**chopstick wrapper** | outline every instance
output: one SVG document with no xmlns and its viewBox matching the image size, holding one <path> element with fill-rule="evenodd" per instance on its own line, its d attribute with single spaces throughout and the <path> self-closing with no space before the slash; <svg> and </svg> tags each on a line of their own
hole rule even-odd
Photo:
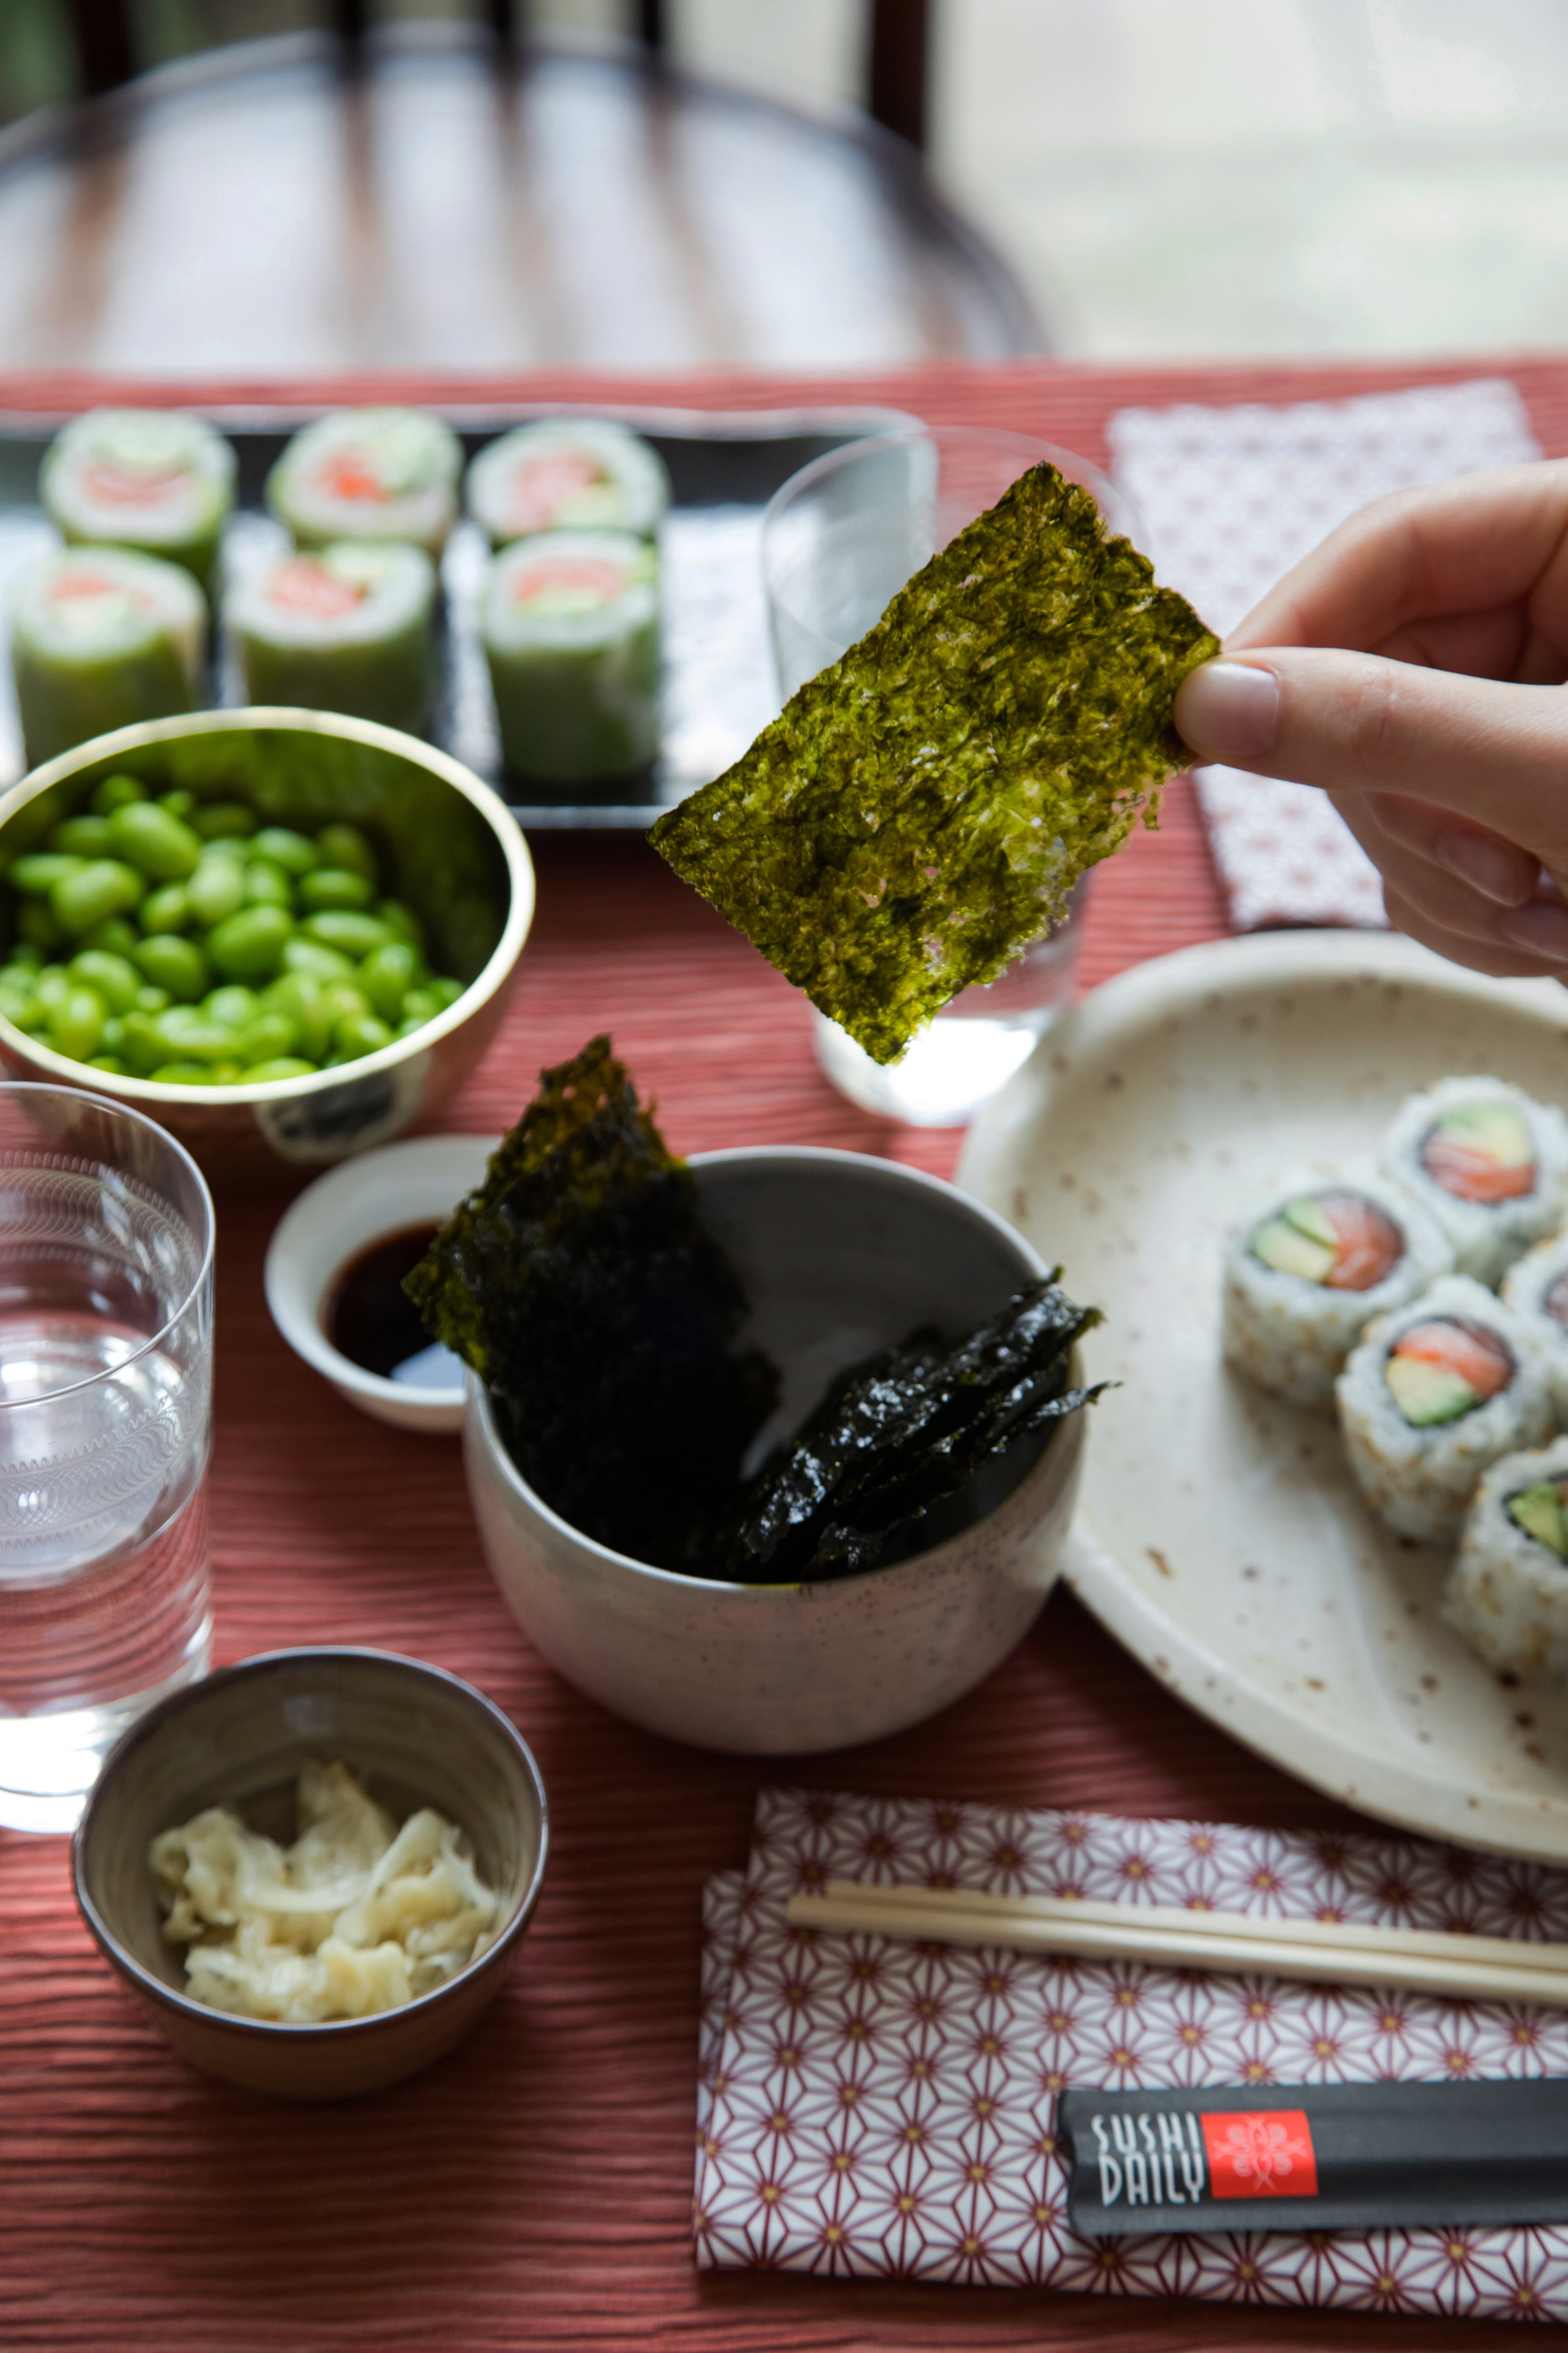
<svg viewBox="0 0 1568 2353">
<path fill-rule="evenodd" d="M 760 1795 L 747 1872 L 710 1882 L 706 1896 L 694 2232 L 699 2264 L 1299 2306 L 1568 2322 L 1568 2223 L 1423 2221 L 1359 2230 L 1223 2224 L 1195 2232 L 1152 2216 L 1132 2234 L 1094 2235 L 1073 2227 L 1058 2096 L 1069 2089 L 1105 2094 L 1200 2094 L 1199 2113 L 1290 2112 L 1304 2087 L 1364 2084 L 1519 2084 L 1568 2075 L 1568 2010 L 1237 1976 L 791 1929 L 788 1899 L 837 1880 L 1105 1900 L 1353 1922 L 1559 1942 L 1568 1939 L 1568 1873 L 1394 1836 L 1293 1834 L 1230 1826 L 774 1789 Z"/>
<path fill-rule="evenodd" d="M 1122 410 L 1110 418 L 1108 432 L 1115 478 L 1137 503 L 1159 579 L 1182 592 L 1221 635 L 1237 625 L 1274 583 L 1354 511 L 1386 492 L 1537 459 L 1542 453 L 1517 388 L 1507 379 L 1488 379 L 1330 402 Z M 1234 930 L 1303 924 L 1382 925 L 1384 921 L 1378 873 L 1324 795 L 1313 789 L 1211 765 L 1196 772 L 1198 795 Z"/>
</svg>

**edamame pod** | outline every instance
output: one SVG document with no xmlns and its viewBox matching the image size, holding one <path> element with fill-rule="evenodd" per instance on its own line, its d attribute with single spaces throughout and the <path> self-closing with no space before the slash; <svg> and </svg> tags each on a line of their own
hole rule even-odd
<svg viewBox="0 0 1568 2353">
<path fill-rule="evenodd" d="M 154 882 L 182 881 L 194 871 L 201 853 L 202 839 L 191 827 L 153 802 L 128 803 L 107 819 L 116 854 Z"/>
<path fill-rule="evenodd" d="M 184 887 L 194 920 L 205 927 L 213 927 L 237 912 L 246 902 L 245 869 L 238 860 L 209 853 L 204 856 Z"/>
<path fill-rule="evenodd" d="M 127 958 L 100 950 L 84 949 L 73 958 L 68 969 L 69 976 L 80 985 L 93 988 L 111 1012 L 121 1016 L 133 1009 L 141 983 L 137 970 Z"/>
<path fill-rule="evenodd" d="M 249 904 L 217 925 L 208 935 L 206 946 L 214 965 L 227 978 L 247 981 L 269 979 L 277 973 L 285 945 L 292 936 L 294 928 L 291 917 L 280 907 Z"/>
<path fill-rule="evenodd" d="M 184 884 L 172 883 L 152 892 L 143 901 L 139 913 L 143 932 L 148 934 L 183 932 L 188 929 L 195 916 Z"/>
<path fill-rule="evenodd" d="M 138 943 L 133 958 L 137 967 L 153 987 L 166 992 L 168 997 L 181 1003 L 193 1003 L 205 995 L 211 984 L 206 961 L 196 943 L 176 934 L 155 934 Z"/>
<path fill-rule="evenodd" d="M 87 859 L 94 859 L 112 854 L 113 836 L 108 818 L 87 814 L 67 818 L 54 828 L 47 838 L 47 850 Z"/>
<path fill-rule="evenodd" d="M 384 924 L 373 915 L 343 910 L 321 913 L 305 917 L 300 928 L 308 937 L 343 954 L 357 962 L 388 942 L 390 935 Z"/>
<path fill-rule="evenodd" d="M 56 882 L 49 892 L 49 908 L 65 933 L 77 938 L 106 917 L 125 913 L 137 905 L 143 895 L 144 882 L 135 869 L 119 860 L 92 860 Z"/>
<path fill-rule="evenodd" d="M 345 910 L 363 913 L 370 910 L 375 895 L 374 883 L 363 875 L 347 869 L 319 867 L 301 877 L 298 885 L 299 905 L 310 913 Z"/>
<path fill-rule="evenodd" d="M 252 854 L 279 868 L 290 877 L 298 878 L 311 871 L 318 863 L 318 848 L 309 838 L 290 828 L 280 827 L 266 827 L 254 836 L 250 845 Z"/>
</svg>

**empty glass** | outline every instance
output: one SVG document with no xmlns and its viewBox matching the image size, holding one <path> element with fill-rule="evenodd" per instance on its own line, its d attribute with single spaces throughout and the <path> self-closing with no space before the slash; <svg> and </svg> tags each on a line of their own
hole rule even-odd
<svg viewBox="0 0 1568 2353">
<path fill-rule="evenodd" d="M 207 1668 L 212 1625 L 205 1482 L 209 1452 L 214 1217 L 206 1185 L 187 1153 L 142 1115 L 75 1090 L 14 1083 L 0 1085 L 0 1824 L 30 1831 L 70 1830 L 108 1747 L 142 1707 Z"/>
<path fill-rule="evenodd" d="M 1072 454 L 1026 436 L 984 427 L 915 427 L 846 445 L 803 468 L 774 495 L 763 517 L 763 570 L 778 683 L 784 697 L 834 661 L 877 621 L 900 586 L 1032 466 L 1047 460 L 1091 492 L 1113 530 L 1133 533 L 1131 505 L 1098 469 Z M 1014 1073 L 1071 994 L 1085 883 L 1073 893 L 1067 920 L 1036 941 L 994 983 L 963 991 L 912 1043 L 899 1064 L 879 1066 L 835 1023 L 813 1014 L 819 1064 L 838 1088 L 865 1109 L 919 1125 L 961 1124 Z"/>
</svg>

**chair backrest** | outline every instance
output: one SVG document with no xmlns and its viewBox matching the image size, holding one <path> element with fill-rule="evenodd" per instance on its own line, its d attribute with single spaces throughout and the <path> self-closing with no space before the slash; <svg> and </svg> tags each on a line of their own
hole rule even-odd
<svg viewBox="0 0 1568 2353">
<path fill-rule="evenodd" d="M 868 0 L 869 19 L 867 49 L 866 110 L 877 121 L 921 151 L 926 140 L 929 73 L 929 0 Z M 86 95 L 101 95 L 132 78 L 139 69 L 130 0 L 68 0 L 78 49 L 80 84 Z M 668 47 L 668 14 L 664 0 L 629 0 L 634 33 L 655 55 Z M 510 44 L 522 31 L 527 0 L 486 0 L 485 14 L 499 38 Z M 367 31 L 371 15 L 365 0 L 331 0 L 335 29 L 347 43 L 356 43 Z"/>
</svg>

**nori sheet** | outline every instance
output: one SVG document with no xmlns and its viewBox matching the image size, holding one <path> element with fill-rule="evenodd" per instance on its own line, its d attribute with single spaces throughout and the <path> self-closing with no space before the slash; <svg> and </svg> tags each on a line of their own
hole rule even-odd
<svg viewBox="0 0 1568 2353">
<path fill-rule="evenodd" d="M 679 1567 L 707 1522 L 734 1506 L 743 1453 L 777 1400 L 778 1374 L 762 1352 L 735 1345 L 748 1305 L 730 1260 L 701 1225 L 695 1183 L 685 1163 L 671 1155 L 605 1036 L 597 1038 L 573 1061 L 542 1073 L 541 1092 L 491 1157 L 484 1185 L 460 1205 L 405 1283 L 432 1336 L 456 1350 L 489 1387 L 506 1445 L 525 1478 L 563 1518 L 609 1547 L 658 1566 Z"/>
<path fill-rule="evenodd" d="M 1153 825 L 1163 779 L 1192 758 L 1172 724 L 1173 700 L 1187 673 L 1219 649 L 1217 641 L 1181 596 L 1154 584 L 1151 564 L 1123 538 L 1108 536 L 1093 497 L 1044 463 L 1025 475 L 895 596 L 879 622 L 838 661 L 803 687 L 733 767 L 656 821 L 648 838 L 677 871 L 880 1063 L 897 1060 L 913 1034 L 965 986 L 992 979 L 1064 910 L 1068 892 L 1086 870 L 1121 844 L 1140 810 Z"/>
</svg>

